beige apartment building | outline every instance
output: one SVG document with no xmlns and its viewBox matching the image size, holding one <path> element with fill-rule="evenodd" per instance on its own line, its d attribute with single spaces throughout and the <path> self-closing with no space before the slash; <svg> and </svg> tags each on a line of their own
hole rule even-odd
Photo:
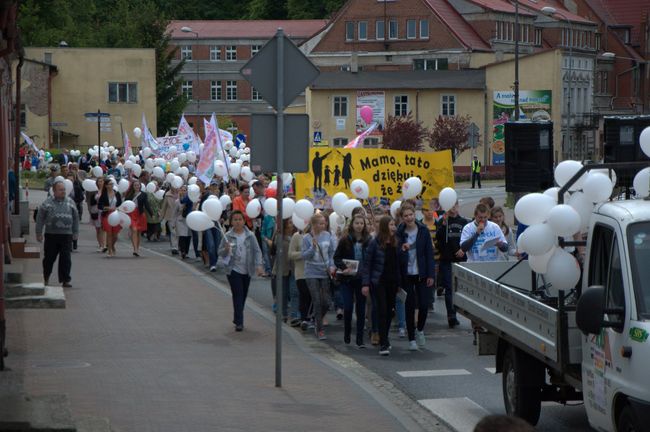
<svg viewBox="0 0 650 432">
<path fill-rule="evenodd" d="M 156 137 L 156 64 L 154 49 L 75 48 L 63 47 L 27 47 L 25 51 L 25 61 L 22 68 L 21 101 L 23 112 L 21 119 L 21 128 L 40 147 L 78 149 L 82 150 L 106 141 L 117 147 L 123 146 L 121 130 L 128 131 L 133 141 L 132 131 L 134 127 L 141 126 L 143 112 L 152 132 Z M 98 111 L 102 113 L 98 123 Z"/>
</svg>

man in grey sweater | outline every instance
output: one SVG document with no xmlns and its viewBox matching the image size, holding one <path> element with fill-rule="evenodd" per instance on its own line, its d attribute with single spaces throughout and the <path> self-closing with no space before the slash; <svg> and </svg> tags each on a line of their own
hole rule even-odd
<svg viewBox="0 0 650 432">
<path fill-rule="evenodd" d="M 67 197 L 64 183 L 60 181 L 55 181 L 52 187 L 54 196 L 49 197 L 39 206 L 36 224 L 36 237 L 39 242 L 43 241 L 43 229 L 45 233 L 43 271 L 45 284 L 48 285 L 54 263 L 59 256 L 58 271 L 58 278 L 63 287 L 71 287 L 70 281 L 72 240 L 77 240 L 79 228 L 79 216 L 74 201 Z"/>
</svg>

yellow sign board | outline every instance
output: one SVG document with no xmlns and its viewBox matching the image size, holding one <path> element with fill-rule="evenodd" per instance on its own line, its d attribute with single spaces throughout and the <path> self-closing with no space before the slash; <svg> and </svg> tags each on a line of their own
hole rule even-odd
<svg viewBox="0 0 650 432">
<path fill-rule="evenodd" d="M 308 198 L 317 201 L 317 207 L 329 207 L 329 200 L 336 192 L 344 192 L 351 197 L 350 184 L 354 179 L 363 179 L 369 186 L 369 199 L 375 203 L 384 204 L 402 198 L 402 186 L 405 180 L 411 177 L 419 177 L 423 184 L 423 190 L 419 198 L 425 202 L 437 196 L 443 187 L 454 187 L 454 179 L 451 152 L 447 151 L 428 153 L 377 149 L 311 148 L 310 153 L 310 172 L 296 175 L 296 199 Z"/>
</svg>

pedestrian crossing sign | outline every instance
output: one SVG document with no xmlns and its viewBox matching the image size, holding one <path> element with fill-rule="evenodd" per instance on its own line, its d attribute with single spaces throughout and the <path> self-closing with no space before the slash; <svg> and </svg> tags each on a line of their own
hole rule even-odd
<svg viewBox="0 0 650 432">
<path fill-rule="evenodd" d="M 322 132 L 320 131 L 315 131 L 313 134 L 313 142 L 316 143 L 320 143 L 322 140 Z"/>
</svg>

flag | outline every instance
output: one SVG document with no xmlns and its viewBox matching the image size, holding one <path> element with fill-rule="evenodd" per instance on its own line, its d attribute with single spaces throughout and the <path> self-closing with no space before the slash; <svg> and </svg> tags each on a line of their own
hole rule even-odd
<svg viewBox="0 0 650 432">
<path fill-rule="evenodd" d="M 229 131 L 221 129 L 219 129 L 220 134 L 222 142 L 222 143 L 226 141 L 233 141 L 233 135 Z"/>
<path fill-rule="evenodd" d="M 213 114 L 209 122 L 204 119 L 204 126 L 205 134 L 204 147 L 201 153 L 200 159 L 196 167 L 196 175 L 205 185 L 209 185 L 214 173 L 214 162 L 217 154 L 220 137 L 217 132 L 218 130 L 216 123 L 215 115 Z"/>
<path fill-rule="evenodd" d="M 371 133 L 377 128 L 378 124 L 376 121 L 375 123 L 371 124 L 368 128 L 360 134 L 353 140 L 347 144 L 344 148 L 356 148 L 363 143 L 363 142 L 367 136 Z"/>
<path fill-rule="evenodd" d="M 38 153 L 39 151 L 32 139 L 22 131 L 21 130 L 21 135 L 25 141 L 32 149 Z"/>
<path fill-rule="evenodd" d="M 191 150 L 198 155 L 200 153 L 199 149 L 200 143 L 199 137 L 194 133 L 194 131 L 185 118 L 183 114 L 179 123 L 177 135 L 181 138 L 182 145 L 185 152 Z"/>
<path fill-rule="evenodd" d="M 143 112 L 142 121 L 142 147 L 149 147 L 155 152 L 158 148 L 158 144 L 155 138 L 151 133 L 147 125 L 145 115 Z"/>
<path fill-rule="evenodd" d="M 124 157 L 127 158 L 132 155 L 131 149 L 131 145 L 129 137 L 126 131 L 123 132 L 124 136 Z"/>
</svg>

